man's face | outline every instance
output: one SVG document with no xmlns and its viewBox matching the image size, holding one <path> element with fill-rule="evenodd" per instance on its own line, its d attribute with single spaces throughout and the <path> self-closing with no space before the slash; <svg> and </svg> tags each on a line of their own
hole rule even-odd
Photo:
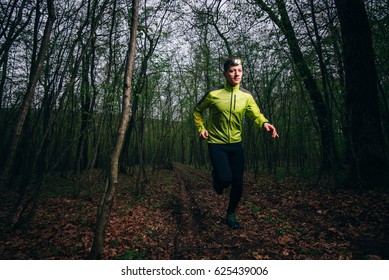
<svg viewBox="0 0 389 280">
<path fill-rule="evenodd" d="M 242 76 L 242 66 L 241 64 L 237 66 L 230 66 L 227 72 L 224 73 L 224 75 L 227 81 L 231 86 L 235 86 L 237 85 L 241 82 Z"/>
</svg>

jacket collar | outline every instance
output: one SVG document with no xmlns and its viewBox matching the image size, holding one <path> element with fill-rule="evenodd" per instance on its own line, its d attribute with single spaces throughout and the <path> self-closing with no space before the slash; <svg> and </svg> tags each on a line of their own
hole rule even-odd
<svg viewBox="0 0 389 280">
<path fill-rule="evenodd" d="M 236 90 L 239 90 L 240 84 L 239 84 L 235 86 L 231 86 L 229 83 L 225 82 L 224 86 L 226 90 L 229 90 L 227 91 L 232 92 Z"/>
</svg>

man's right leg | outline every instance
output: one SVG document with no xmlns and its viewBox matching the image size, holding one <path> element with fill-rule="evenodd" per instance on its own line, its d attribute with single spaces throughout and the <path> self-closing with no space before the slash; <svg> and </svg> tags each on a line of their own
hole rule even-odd
<svg viewBox="0 0 389 280">
<path fill-rule="evenodd" d="M 230 165 L 228 153 L 227 153 L 225 144 L 208 144 L 208 148 L 212 166 L 213 168 L 212 172 L 213 182 L 213 186 L 217 194 L 223 194 L 223 189 L 228 187 L 231 183 L 232 179 L 232 173 Z"/>
</svg>

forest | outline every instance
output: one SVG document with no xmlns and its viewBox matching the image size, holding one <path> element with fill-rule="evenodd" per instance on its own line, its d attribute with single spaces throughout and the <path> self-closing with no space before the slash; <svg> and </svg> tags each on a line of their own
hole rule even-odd
<svg viewBox="0 0 389 280">
<path fill-rule="evenodd" d="M 389 5 L 389 0 L 124 0 L 3 0 L 0 8 L 0 259 L 389 259 Z M 280 137 L 273 139 L 249 119 L 244 120 L 243 138 L 245 158 L 244 193 L 239 208 L 243 229 L 235 231 L 228 230 L 223 221 L 228 195 L 217 196 L 212 189 L 211 167 L 206 141 L 201 141 L 194 125 L 193 112 L 196 105 L 206 93 L 224 83 L 223 62 L 230 56 L 240 56 L 243 62 L 243 86 L 250 91 L 266 118 L 276 126 Z"/>
</svg>

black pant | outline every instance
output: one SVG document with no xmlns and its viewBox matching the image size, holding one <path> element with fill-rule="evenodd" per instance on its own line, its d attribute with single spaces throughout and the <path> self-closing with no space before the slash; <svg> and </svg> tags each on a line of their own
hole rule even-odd
<svg viewBox="0 0 389 280">
<path fill-rule="evenodd" d="M 224 144 L 208 144 L 208 148 L 211 161 L 213 168 L 213 175 L 215 183 L 221 187 L 226 188 L 231 185 L 230 199 L 228 207 L 226 212 L 234 213 L 237 206 L 241 198 L 243 190 L 244 157 L 243 147 L 241 141 L 240 143 Z"/>
</svg>

